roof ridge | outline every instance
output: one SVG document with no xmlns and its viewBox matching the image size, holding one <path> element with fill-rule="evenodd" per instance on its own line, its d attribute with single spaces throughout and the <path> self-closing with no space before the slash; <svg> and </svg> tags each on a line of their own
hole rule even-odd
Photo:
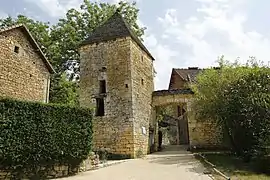
<svg viewBox="0 0 270 180">
<path fill-rule="evenodd" d="M 151 54 L 147 49 L 142 42 L 135 34 L 135 33 L 129 24 L 124 17 L 120 14 L 118 8 L 115 13 L 104 21 L 104 22 L 92 31 L 86 40 L 84 40 L 81 44 L 81 46 L 89 44 L 96 43 L 113 39 L 118 38 L 130 36 L 140 47 L 143 50 L 150 56 L 152 60 L 154 60 L 153 56 Z M 106 27 L 106 30 L 102 29 Z M 116 26 L 116 28 L 114 27 L 112 26 Z"/>
</svg>

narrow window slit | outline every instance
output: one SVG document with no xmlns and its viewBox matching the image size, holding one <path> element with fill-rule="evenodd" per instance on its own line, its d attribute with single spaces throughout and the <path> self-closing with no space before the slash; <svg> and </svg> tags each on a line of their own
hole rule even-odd
<svg viewBox="0 0 270 180">
<path fill-rule="evenodd" d="M 14 52 L 18 54 L 19 52 L 19 47 L 17 46 L 14 47 Z"/>
</svg>

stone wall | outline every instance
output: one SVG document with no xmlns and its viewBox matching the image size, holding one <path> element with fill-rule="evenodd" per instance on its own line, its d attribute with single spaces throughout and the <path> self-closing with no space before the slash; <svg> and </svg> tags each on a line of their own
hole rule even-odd
<svg viewBox="0 0 270 180">
<path fill-rule="evenodd" d="M 131 78 L 130 44 L 131 38 L 123 38 L 110 41 L 83 46 L 80 50 L 81 61 L 80 97 L 80 105 L 84 107 L 88 107 L 96 110 L 96 98 L 104 98 L 105 111 L 105 115 L 100 117 L 95 117 L 93 120 L 93 140 L 94 148 L 110 148 L 111 153 L 120 154 L 128 154 L 134 158 L 133 126 L 132 95 L 131 97 L 132 87 Z M 106 80 L 106 94 L 100 94 L 99 92 L 99 80 Z"/>
<path fill-rule="evenodd" d="M 81 62 L 80 97 L 80 106 L 92 108 L 96 111 L 97 107 L 96 98 L 104 98 L 105 112 L 104 116 L 95 117 L 93 121 L 93 143 L 95 148 L 106 148 L 110 149 L 110 153 L 129 155 L 133 158 L 147 153 L 149 140 L 149 124 L 152 117 L 152 110 L 151 106 L 152 98 L 152 93 L 154 89 L 153 78 L 153 64 L 152 60 L 130 37 L 126 37 L 100 43 L 82 46 L 80 49 Z M 99 80 L 106 80 L 106 93 L 100 93 Z"/>
<path fill-rule="evenodd" d="M 176 73 L 175 70 L 173 70 L 171 75 L 170 86 L 169 84 L 169 89 L 182 89 L 186 87 L 187 86 L 187 82 L 182 79 L 179 75 L 179 74 Z"/>
<path fill-rule="evenodd" d="M 191 105 L 191 99 L 188 104 L 189 111 L 188 116 L 189 137 L 191 147 L 195 146 L 198 148 L 221 148 L 225 147 L 222 140 L 223 140 L 223 136 L 221 128 L 216 124 L 210 121 L 204 120 L 206 121 L 199 120 L 195 118 L 195 112 L 192 112 Z"/>
<path fill-rule="evenodd" d="M 67 165 L 60 165 L 56 164 L 49 169 L 45 170 L 45 167 L 40 167 L 40 171 L 41 170 L 45 171 L 45 174 L 42 176 L 47 178 L 45 179 L 58 178 L 76 174 L 80 172 L 85 172 L 91 170 L 97 169 L 99 166 L 99 157 L 93 153 L 77 167 L 74 168 L 66 164 Z M 12 179 L 12 176 L 10 171 L 4 170 L 0 170 L 0 179 Z M 23 179 L 27 179 L 32 176 L 30 174 L 26 175 L 24 172 L 24 176 Z"/>
<path fill-rule="evenodd" d="M 149 125 L 152 119 L 152 93 L 154 90 L 154 85 L 153 76 L 154 78 L 153 60 L 143 51 L 141 49 L 134 41 L 131 41 L 131 62 L 132 96 L 132 104 L 134 127 L 134 135 L 135 155 L 139 156 L 147 154 L 149 145 L 148 143 L 149 139 Z"/>
<path fill-rule="evenodd" d="M 210 122 L 203 122 L 196 120 L 194 120 L 190 119 L 189 124 L 189 133 L 190 145 L 191 147 L 202 148 L 210 149 L 215 148 L 221 148 L 225 147 L 222 142 L 222 132 L 220 128 L 214 123 Z"/>
<path fill-rule="evenodd" d="M 2 32 L 0 36 L 0 96 L 5 97 L 10 97 L 22 100 L 37 101 L 44 102 L 48 102 L 49 92 L 49 78 L 50 74 L 43 61 L 37 52 L 33 47 L 28 40 L 26 36 L 21 30 L 17 29 L 13 29 L 5 32 Z M 17 51 L 15 53 L 15 46 Z"/>
<path fill-rule="evenodd" d="M 134 142 L 133 133 L 133 127 L 131 123 L 127 123 L 120 121 L 122 120 L 118 117 L 114 118 L 108 117 L 96 117 L 93 121 L 93 147 L 98 150 L 104 148 L 108 148 L 109 153 L 121 155 L 123 155 L 127 157 L 135 157 L 134 149 L 134 145 L 133 140 Z"/>
</svg>

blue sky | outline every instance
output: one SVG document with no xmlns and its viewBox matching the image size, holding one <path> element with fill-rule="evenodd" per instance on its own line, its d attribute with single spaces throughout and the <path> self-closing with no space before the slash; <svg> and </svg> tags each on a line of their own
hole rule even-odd
<svg viewBox="0 0 270 180">
<path fill-rule="evenodd" d="M 203 68 L 216 65 L 217 56 L 225 55 L 225 58 L 232 61 L 238 58 L 243 62 L 250 56 L 254 56 L 266 63 L 269 63 L 270 41 L 270 26 L 268 18 L 270 15 L 269 9 L 270 5 L 270 0 L 170 0 L 137 0 L 137 4 L 140 10 L 139 23 L 147 28 L 145 36 L 145 44 L 156 59 L 154 63 L 157 74 L 155 81 L 155 89 L 167 89 L 172 68 L 185 68 L 190 66 Z M 66 10 L 73 7 L 78 8 L 83 0 L 14 0 L 10 1 L 5 1 L 0 3 L 0 17 L 4 17 L 8 15 L 16 16 L 18 14 L 24 14 L 38 20 L 47 21 L 54 23 L 57 19 L 65 14 Z M 107 0 L 107 2 L 115 3 L 119 0 Z"/>
</svg>

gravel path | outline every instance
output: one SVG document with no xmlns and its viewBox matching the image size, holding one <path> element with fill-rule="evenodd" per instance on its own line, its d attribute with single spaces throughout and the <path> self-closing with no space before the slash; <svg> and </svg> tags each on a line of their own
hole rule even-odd
<svg viewBox="0 0 270 180">
<path fill-rule="evenodd" d="M 191 153 L 187 152 L 183 147 L 179 146 L 174 146 L 172 147 L 167 147 L 164 151 L 149 155 L 146 158 L 142 159 L 129 160 L 126 162 L 92 171 L 87 172 L 71 177 L 66 178 L 62 178 L 62 180 L 212 180 L 208 175 L 203 174 L 204 168 L 194 157 Z"/>
</svg>

